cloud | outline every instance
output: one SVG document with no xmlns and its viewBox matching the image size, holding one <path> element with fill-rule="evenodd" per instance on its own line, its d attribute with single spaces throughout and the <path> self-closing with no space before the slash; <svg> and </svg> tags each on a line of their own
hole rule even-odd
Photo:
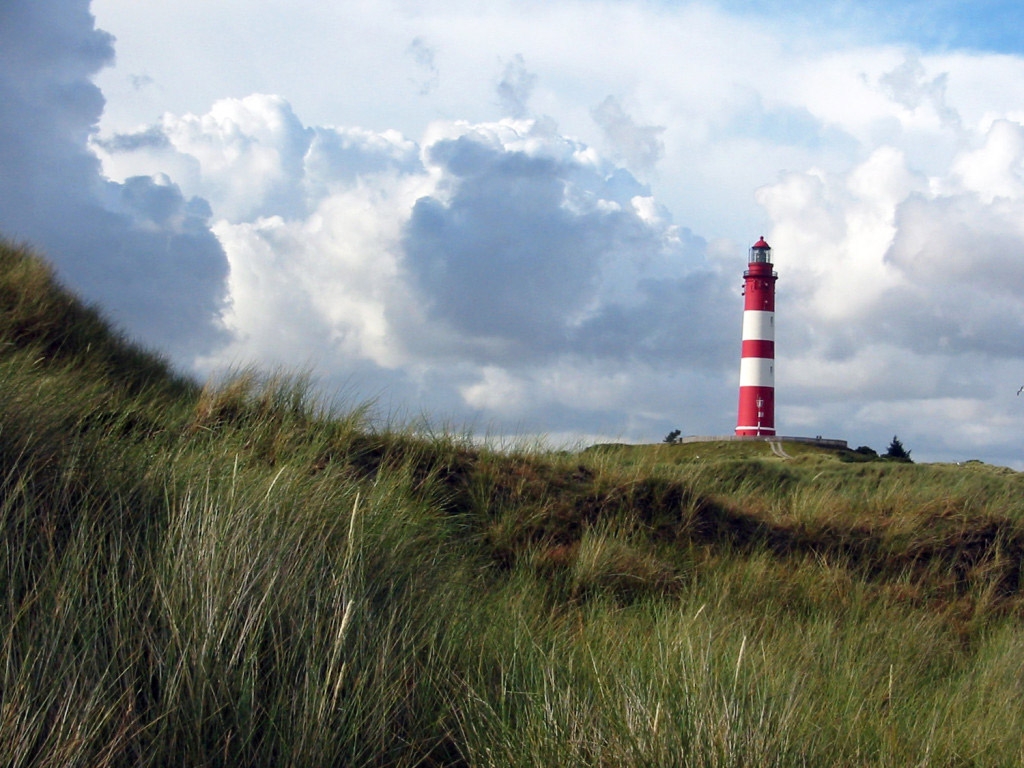
<svg viewBox="0 0 1024 768">
<path fill-rule="evenodd" d="M 154 150 L 158 151 L 170 149 L 172 145 L 169 138 L 160 126 L 151 126 L 145 129 L 133 133 L 117 134 L 108 138 L 93 138 L 93 146 L 98 148 L 111 155 L 129 152 L 135 152 L 147 150 Z"/>
<path fill-rule="evenodd" d="M 564 353 L 577 346 L 605 355 L 594 334 L 607 333 L 620 341 L 613 354 L 670 355 L 672 344 L 652 341 L 660 332 L 638 318 L 644 306 L 661 302 L 683 309 L 707 304 L 709 272 L 700 286 L 673 296 L 661 288 L 701 263 L 705 244 L 700 238 L 679 230 L 643 184 L 581 142 L 561 136 L 549 122 L 541 120 L 435 124 L 421 147 L 393 132 L 301 126 L 287 102 L 275 97 L 252 96 L 216 103 L 208 116 L 163 117 L 159 126 L 98 142 L 109 170 L 154 173 L 157 167 L 186 167 L 191 191 L 208 199 L 224 222 L 217 229 L 233 261 L 240 241 L 271 243 L 282 267 L 301 273 L 304 253 L 316 251 L 327 262 L 343 248 L 345 231 L 351 233 L 337 281 L 320 269 L 316 285 L 333 284 L 337 295 L 380 295 L 381 289 L 357 280 L 347 270 L 359 264 L 394 264 L 380 281 L 405 280 L 408 294 L 384 307 L 396 345 L 411 346 L 440 355 L 466 354 L 487 364 L 511 355 L 518 359 Z M 255 175 L 259 181 L 244 189 L 225 182 Z M 276 202 L 283 189 L 290 194 L 287 207 Z M 288 285 L 283 274 L 266 285 Z M 233 315 L 242 304 L 233 289 Z M 229 230 L 227 224 L 250 224 Z M 400 232 L 400 243 L 388 242 Z"/>
<path fill-rule="evenodd" d="M 528 113 L 528 101 L 537 81 L 537 76 L 526 69 L 524 57 L 519 53 L 507 63 L 502 77 L 496 88 L 501 107 L 504 115 L 515 118 L 525 117 Z"/>
<path fill-rule="evenodd" d="M 628 166 L 642 172 L 651 170 L 664 154 L 665 148 L 661 136 L 666 129 L 661 126 L 638 126 L 630 116 L 626 114 L 618 100 L 610 95 L 591 111 L 594 120 L 602 129 L 606 138 L 618 155 L 625 159 Z"/>
<path fill-rule="evenodd" d="M 129 75 L 129 81 L 133 89 L 137 91 L 141 91 L 154 83 L 153 79 L 147 75 Z"/>
<path fill-rule="evenodd" d="M 106 313 L 132 334 L 183 362 L 224 340 L 218 317 L 224 303 L 227 263 L 222 248 L 209 229 L 210 207 L 202 200 L 186 197 L 165 176 L 131 178 L 122 185 L 106 181 L 86 142 L 96 126 L 103 107 L 103 96 L 90 79 L 113 59 L 112 36 L 96 29 L 86 0 L 18 1 L 5 4 L 0 32 L 0 99 L 5 111 L 0 133 L 0 230 L 8 237 L 27 239 L 45 251 L 65 281 L 88 300 L 99 303 Z M 151 133 L 139 140 L 150 141 L 159 137 Z"/>
<path fill-rule="evenodd" d="M 87 0 L 45 0 L 36 3 L 24 1 L 5 3 L 0 28 L 0 100 L 4 105 L 4 118 L 0 123 L 0 166 L 3 170 L 3 183 L 0 187 L 0 220 L 10 234 L 30 236 L 57 214 L 53 204 L 68 198 L 77 206 L 87 205 L 100 165 L 82 146 L 103 110 L 103 96 L 89 78 L 113 60 L 112 36 L 94 29 Z"/>
<path fill-rule="evenodd" d="M 352 368 L 346 356 L 388 366 L 395 356 L 383 314 L 385 298 L 395 292 L 396 257 L 392 244 L 421 186 L 430 183 L 419 157 L 419 147 L 393 131 L 375 132 L 361 128 L 304 127 L 284 98 L 257 94 L 244 98 L 217 101 L 206 115 L 163 116 L 157 125 L 95 142 L 109 174 L 118 178 L 131 174 L 155 174 L 159 168 L 175 168 L 188 191 L 209 201 L 217 221 L 213 228 L 230 265 L 227 287 L 229 299 L 221 318 L 233 337 L 227 345 L 202 357 L 203 371 L 241 359 L 255 359 L 269 364 L 304 365 L 311 360 L 327 360 L 334 371 Z"/>
<path fill-rule="evenodd" d="M 214 103 L 207 114 L 176 116 L 165 113 L 159 123 L 132 132 L 94 139 L 93 146 L 103 159 L 105 172 L 117 179 L 140 173 L 167 172 L 191 194 L 200 195 L 209 201 L 219 217 L 233 222 L 254 221 L 260 217 L 279 216 L 297 218 L 307 215 L 316 202 L 333 188 L 349 185 L 361 177 L 388 171 L 403 173 L 421 171 L 417 145 L 394 131 L 377 132 L 353 127 L 305 127 L 285 99 L 274 95 L 254 94 L 240 99 L 223 99 Z"/>
<path fill-rule="evenodd" d="M 961 184 L 963 188 L 976 194 L 981 202 L 990 206 L 998 199 L 1017 201 L 1024 199 L 1024 125 L 1008 119 L 993 120 L 984 138 L 984 142 L 979 148 L 963 152 L 953 164 L 952 170 L 955 182 Z"/>
<path fill-rule="evenodd" d="M 680 368 L 702 373 L 734 367 L 730 319 L 739 299 L 706 255 L 707 242 L 673 223 L 668 213 L 631 174 L 580 141 L 562 136 L 549 120 L 506 120 L 493 123 L 436 122 L 418 145 L 392 131 L 302 126 L 285 101 L 261 95 L 215 104 L 210 115 L 164 116 L 159 125 L 97 143 L 107 168 L 149 174 L 168 165 L 186 169 L 191 191 L 211 201 L 217 221 L 213 228 L 230 261 L 229 304 L 222 317 L 233 341 L 200 362 L 205 371 L 241 359 L 257 359 L 266 364 L 325 367 L 334 381 L 351 374 L 435 408 L 518 419 L 539 425 L 540 416 L 567 429 L 583 423 L 582 414 L 628 402 L 624 390 L 639 370 L 648 381 L 677 376 Z M 269 177 L 245 190 L 221 183 L 222 174 L 253 167 L 255 146 Z M 293 195 L 287 208 L 274 202 L 281 189 Z"/>
<path fill-rule="evenodd" d="M 210 228 L 211 209 L 202 198 L 185 198 L 178 187 L 163 176 L 140 176 L 127 179 L 124 184 L 106 183 L 104 229 L 98 221 L 82 226 L 75 238 L 84 238 L 88 257 L 65 267 L 75 285 L 97 299 L 104 308 L 112 306 L 131 332 L 157 345 L 182 362 L 191 362 L 191 356 L 227 341 L 219 320 L 225 307 L 228 270 L 224 250 Z M 116 247 L 117 251 L 105 253 L 104 247 Z"/>
<path fill-rule="evenodd" d="M 333 188 L 351 185 L 360 179 L 380 174 L 415 175 L 424 173 L 418 145 L 395 131 L 376 132 L 358 128 L 314 128 L 314 138 L 304 159 L 306 195 L 315 200 Z"/>
<path fill-rule="evenodd" d="M 436 55 L 435 50 L 426 43 L 421 36 L 417 36 L 410 43 L 406 52 L 410 55 L 419 70 L 419 76 L 416 80 L 420 96 L 428 95 L 437 89 L 439 82 L 439 71 L 435 62 Z"/>
<path fill-rule="evenodd" d="M 798 307 L 803 349 L 815 348 L 831 359 L 841 359 L 878 340 L 915 353 L 956 355 L 977 352 L 995 356 L 1024 357 L 1018 341 L 1024 330 L 1024 310 L 1018 298 L 1024 287 L 1024 263 L 1013 256 L 1024 249 L 1024 196 L 994 197 L 991 190 L 1016 191 L 1007 178 L 1021 154 L 1004 152 L 1006 125 L 994 125 L 983 150 L 969 150 L 951 159 L 944 184 L 938 186 L 908 168 L 905 154 L 892 148 L 879 148 L 868 160 L 844 175 L 812 173 L 790 175 L 782 183 L 760 190 L 759 197 L 776 222 L 773 242 L 784 255 L 781 270 L 793 287 L 787 290 Z M 979 153 L 987 158 L 990 151 L 1000 157 L 1000 172 L 980 171 Z M 975 190 L 960 182 L 970 177 Z"/>
<path fill-rule="evenodd" d="M 683 351 L 696 352 L 714 323 L 704 323 L 700 313 L 721 313 L 717 274 L 708 271 L 686 281 L 680 278 L 703 259 L 704 241 L 679 231 L 651 202 L 646 189 L 629 174 L 596 157 L 586 145 L 545 132 L 543 122 L 506 122 L 468 127 L 457 137 L 439 139 L 424 149 L 431 171 L 441 174 L 443 194 L 417 199 L 404 233 L 405 267 L 430 319 L 445 327 L 457 353 L 487 363 L 534 359 L 581 350 L 597 356 L 686 361 Z M 679 319 L 691 314 L 688 345 L 663 331 L 662 320 Z"/>
<path fill-rule="evenodd" d="M 898 210 L 896 223 L 898 230 L 886 259 L 903 275 L 906 284 L 887 298 L 891 307 L 899 307 L 886 325 L 914 349 L 955 354 L 978 352 L 993 357 L 1024 358 L 1019 340 L 1024 336 L 1024 307 L 1019 300 L 1024 287 L 1024 263 L 1013 255 L 1024 252 L 1024 205 L 1007 201 L 986 205 L 974 194 L 959 194 L 931 198 L 918 194 L 905 199 Z"/>
<path fill-rule="evenodd" d="M 947 102 L 948 73 L 941 73 L 929 79 L 919 58 L 914 54 L 909 54 L 901 65 L 879 77 L 880 84 L 895 102 L 914 113 L 922 108 L 929 108 L 943 124 L 953 127 L 960 127 L 960 118 L 955 109 L 949 106 Z"/>
<path fill-rule="evenodd" d="M 226 99 L 216 102 L 204 116 L 189 114 L 177 119 L 166 114 L 160 128 L 177 152 L 196 159 L 202 175 L 201 189 L 216 207 L 218 214 L 230 220 L 249 220 L 262 215 L 296 215 L 302 212 L 302 196 L 296 184 L 302 173 L 305 156 L 314 138 L 314 132 L 305 128 L 282 97 L 257 94 L 241 99 Z"/>
</svg>

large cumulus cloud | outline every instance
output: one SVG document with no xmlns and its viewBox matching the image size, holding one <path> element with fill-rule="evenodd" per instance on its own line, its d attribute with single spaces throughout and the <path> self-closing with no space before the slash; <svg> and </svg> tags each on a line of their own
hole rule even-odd
<svg viewBox="0 0 1024 768">
<path fill-rule="evenodd" d="M 619 406 L 628 399 L 626 382 L 642 376 L 677 376 L 679 368 L 701 376 L 732 368 L 736 295 L 706 256 L 707 242 L 672 222 L 670 214 L 633 175 L 580 141 L 562 136 L 549 118 L 510 118 L 490 123 L 437 122 L 418 143 L 394 133 L 352 128 L 303 126 L 283 98 L 255 95 L 216 103 L 207 115 L 164 116 L 159 123 L 128 135 L 105 137 L 95 143 L 110 173 L 125 175 L 179 167 L 189 192 L 210 199 L 220 220 L 214 228 L 230 259 L 230 307 L 223 315 L 234 341 L 203 364 L 250 356 L 271 363 L 314 365 L 340 378 L 357 372 L 382 387 L 427 393 L 423 407 L 537 420 L 546 407 L 560 404 L 559 424 L 580 421 L 571 413 Z M 554 381 L 589 380 L 590 399 L 564 398 Z M 233 193 L 226 181 L 254 173 L 253 164 L 266 171 L 261 182 Z M 288 207 L 275 201 L 287 189 Z"/>
<path fill-rule="evenodd" d="M 445 180 L 436 194 L 417 199 L 404 233 L 405 263 L 429 317 L 450 329 L 463 344 L 460 352 L 485 362 L 534 359 L 576 350 L 611 358 L 653 360 L 665 357 L 683 365 L 659 323 L 673 306 L 692 317 L 688 335 L 699 337 L 703 310 L 711 309 L 720 321 L 723 306 L 708 306 L 704 283 L 715 283 L 709 274 L 689 285 L 678 279 L 702 260 L 704 242 L 678 229 L 633 176 L 598 157 L 585 146 L 545 130 L 541 123 L 528 121 L 466 127 L 458 137 L 438 139 L 425 150 L 429 165 Z M 708 361 L 694 357 L 689 363 L 699 367 Z M 638 314 L 647 316 L 644 324 L 635 322 Z"/>
</svg>

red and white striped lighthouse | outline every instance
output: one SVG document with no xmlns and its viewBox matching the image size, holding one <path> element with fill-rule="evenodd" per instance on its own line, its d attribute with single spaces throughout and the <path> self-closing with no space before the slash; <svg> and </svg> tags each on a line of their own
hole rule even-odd
<svg viewBox="0 0 1024 768">
<path fill-rule="evenodd" d="M 751 247 L 748 266 L 744 273 L 744 305 L 738 415 L 736 434 L 746 436 L 772 436 L 776 435 L 774 420 L 774 321 L 776 273 L 771 262 L 771 249 L 763 237 Z"/>
</svg>

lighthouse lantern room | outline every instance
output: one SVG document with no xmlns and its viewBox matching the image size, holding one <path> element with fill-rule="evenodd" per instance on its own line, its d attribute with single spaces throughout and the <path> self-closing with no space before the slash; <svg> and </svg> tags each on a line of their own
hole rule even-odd
<svg viewBox="0 0 1024 768">
<path fill-rule="evenodd" d="M 771 262 L 771 248 L 762 236 L 751 248 L 747 268 L 744 273 L 744 305 L 738 415 L 735 433 L 740 436 L 775 436 L 774 409 L 774 314 L 776 273 Z"/>
</svg>

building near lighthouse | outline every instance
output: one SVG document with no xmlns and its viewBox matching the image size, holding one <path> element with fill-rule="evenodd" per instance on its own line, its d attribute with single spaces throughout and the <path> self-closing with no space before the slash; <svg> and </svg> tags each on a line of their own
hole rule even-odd
<svg viewBox="0 0 1024 768">
<path fill-rule="evenodd" d="M 774 381 L 775 351 L 774 346 L 775 284 L 777 277 L 771 259 L 771 248 L 762 236 L 750 249 L 748 266 L 744 273 L 744 302 L 738 414 L 735 432 L 738 436 L 775 436 L 775 404 Z"/>
</svg>

